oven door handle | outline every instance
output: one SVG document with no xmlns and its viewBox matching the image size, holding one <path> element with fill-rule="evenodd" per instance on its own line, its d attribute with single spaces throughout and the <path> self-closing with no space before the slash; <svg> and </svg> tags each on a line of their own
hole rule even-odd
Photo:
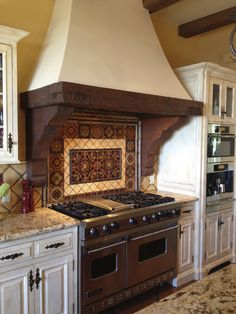
<svg viewBox="0 0 236 314">
<path fill-rule="evenodd" d="M 175 225 L 175 226 L 164 229 L 157 231 L 145 234 L 146 235 L 139 236 L 132 238 L 131 236 L 131 241 L 139 240 L 140 239 L 154 235 L 165 232 L 166 231 L 168 231 L 179 228 L 179 225 Z"/>
<path fill-rule="evenodd" d="M 87 247 L 86 246 L 87 253 L 88 255 L 94 253 L 101 251 L 105 249 L 107 249 L 123 244 L 127 242 L 128 241 L 120 241 L 122 242 L 115 243 L 105 246 L 94 249 L 91 249 L 91 250 Z"/>
</svg>

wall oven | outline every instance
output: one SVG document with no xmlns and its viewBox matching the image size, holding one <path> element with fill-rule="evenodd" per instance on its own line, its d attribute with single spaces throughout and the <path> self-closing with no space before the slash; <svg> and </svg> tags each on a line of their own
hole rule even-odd
<svg viewBox="0 0 236 314">
<path fill-rule="evenodd" d="M 235 127 L 232 125 L 209 124 L 208 124 L 208 135 L 207 158 L 207 163 L 216 162 L 232 161 L 234 160 L 235 150 Z"/>
</svg>

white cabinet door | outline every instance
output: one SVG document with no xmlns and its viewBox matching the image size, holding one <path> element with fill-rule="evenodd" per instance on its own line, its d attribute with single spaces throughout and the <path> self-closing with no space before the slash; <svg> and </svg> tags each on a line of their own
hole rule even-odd
<svg viewBox="0 0 236 314">
<path fill-rule="evenodd" d="M 73 255 L 69 255 L 64 257 L 51 260 L 35 265 L 35 314 L 71 314 L 73 311 L 72 307 L 73 307 Z"/>
<path fill-rule="evenodd" d="M 217 121 L 221 121 L 222 109 L 223 103 L 222 105 L 223 97 L 223 80 L 221 80 L 214 78 L 210 78 L 209 85 L 210 83 L 210 88 L 209 97 L 208 102 L 209 100 L 209 120 Z"/>
<path fill-rule="evenodd" d="M 220 215 L 219 220 L 220 227 L 219 232 L 219 252 L 220 256 L 224 256 L 231 253 L 232 251 L 232 211 L 228 212 L 227 212 Z"/>
<path fill-rule="evenodd" d="M 29 33 L 22 30 L 12 28 L 0 25 L 0 163 L 9 163 L 18 162 L 18 102 L 17 79 L 17 51 L 16 46 L 17 42 Z"/>
<path fill-rule="evenodd" d="M 25 267 L 23 268 L 1 274 L 0 275 L 0 314 L 34 314 L 34 291 L 30 289 L 29 284 L 29 274 L 32 269 L 29 267 Z"/>
<path fill-rule="evenodd" d="M 218 243 L 219 239 L 218 234 L 218 214 L 214 215 L 210 215 L 212 216 L 206 218 L 206 263 L 212 262 L 218 258 L 218 249 L 219 245 Z"/>
<path fill-rule="evenodd" d="M 188 269 L 192 268 L 193 266 L 193 222 L 191 221 L 185 221 L 187 222 L 182 222 L 180 226 L 180 238 L 178 242 L 178 273 L 181 273 Z"/>
<path fill-rule="evenodd" d="M 234 123 L 235 114 L 236 98 L 235 92 L 236 88 L 236 84 L 233 82 L 225 80 L 221 80 L 216 78 L 211 77 L 209 83 L 210 81 L 209 105 L 209 121 L 228 123 Z"/>
</svg>

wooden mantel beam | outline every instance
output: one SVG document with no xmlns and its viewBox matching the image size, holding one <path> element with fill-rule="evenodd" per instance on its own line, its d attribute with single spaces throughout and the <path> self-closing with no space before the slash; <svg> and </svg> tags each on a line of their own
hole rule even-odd
<svg viewBox="0 0 236 314">
<path fill-rule="evenodd" d="M 216 29 L 233 23 L 236 23 L 236 6 L 229 8 L 210 15 L 197 19 L 187 23 L 178 26 L 178 32 L 179 36 L 186 38 Z"/>
<path fill-rule="evenodd" d="M 143 4 L 144 8 L 148 9 L 149 13 L 152 13 L 159 10 L 163 8 L 171 5 L 181 0 L 143 0 Z"/>
</svg>

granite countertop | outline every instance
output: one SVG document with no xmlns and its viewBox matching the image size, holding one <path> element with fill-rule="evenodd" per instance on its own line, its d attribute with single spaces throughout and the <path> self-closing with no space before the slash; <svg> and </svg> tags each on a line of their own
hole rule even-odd
<svg viewBox="0 0 236 314">
<path fill-rule="evenodd" d="M 54 211 L 48 208 L 42 208 L 36 208 L 36 210 L 27 214 L 21 214 L 20 212 L 0 213 L 0 242 L 22 238 L 37 235 L 43 233 L 62 229 L 67 228 L 74 226 L 79 225 L 79 220 L 70 217 Z M 175 198 L 176 202 L 182 204 L 198 200 L 196 197 L 162 191 L 154 191 L 148 191 L 148 193 L 160 194 L 164 196 L 170 196 Z"/>
<path fill-rule="evenodd" d="M 178 193 L 168 192 L 170 191 L 156 190 L 150 190 L 146 191 L 143 191 L 147 193 L 158 194 L 162 196 L 167 196 L 175 198 L 175 200 L 176 202 L 185 203 L 193 202 L 198 200 L 199 199 L 195 196 L 187 195 Z"/>
<path fill-rule="evenodd" d="M 48 208 L 36 208 L 35 211 L 31 212 L 27 214 L 21 214 L 20 212 L 4 213 L 0 213 L 0 242 L 18 239 L 43 233 L 67 228 L 75 226 L 79 224 L 79 221 L 70 217 L 54 211 Z"/>
<path fill-rule="evenodd" d="M 153 313 L 164 314 L 191 314 L 195 313 L 200 314 L 212 313 L 216 314 L 227 313 L 236 313 L 236 264 L 232 264 L 188 286 L 164 299 L 149 306 L 135 313 L 138 314 L 149 314 Z"/>
</svg>

